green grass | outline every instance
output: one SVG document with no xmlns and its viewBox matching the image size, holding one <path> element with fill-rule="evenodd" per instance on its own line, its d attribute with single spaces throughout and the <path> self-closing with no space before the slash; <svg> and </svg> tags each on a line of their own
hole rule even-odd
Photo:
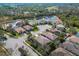
<svg viewBox="0 0 79 59">
<path fill-rule="evenodd" d="M 79 28 L 75 29 L 78 31 L 76 32 L 79 32 Z"/>
<path fill-rule="evenodd" d="M 20 34 L 16 33 L 15 34 L 17 35 L 13 35 L 13 34 L 9 32 L 5 32 L 6 34 L 12 37 L 13 37 L 17 38 L 21 36 Z"/>
<path fill-rule="evenodd" d="M 26 42 L 30 45 L 32 45 L 32 43 L 31 42 L 27 40 Z"/>
</svg>

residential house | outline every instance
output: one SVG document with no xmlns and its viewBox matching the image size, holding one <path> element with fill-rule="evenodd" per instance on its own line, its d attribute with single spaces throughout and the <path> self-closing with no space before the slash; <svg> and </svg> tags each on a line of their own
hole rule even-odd
<svg viewBox="0 0 79 59">
<path fill-rule="evenodd" d="M 54 40 L 58 37 L 54 34 L 49 32 L 44 32 L 40 35 L 42 35 L 50 40 Z"/>
<path fill-rule="evenodd" d="M 69 39 L 70 42 L 77 43 L 79 44 L 79 37 L 76 37 L 75 35 L 71 35 L 73 36 L 66 38 Z"/>
<path fill-rule="evenodd" d="M 34 28 L 32 26 L 28 25 L 24 25 L 23 28 L 28 31 L 30 31 Z"/>
<path fill-rule="evenodd" d="M 32 25 L 38 24 L 39 25 L 44 23 L 44 20 L 40 19 L 39 20 L 35 19 L 36 20 L 32 19 L 34 20 L 28 20 L 29 24 Z"/>
<path fill-rule="evenodd" d="M 51 52 L 50 55 L 51 56 L 75 56 L 75 55 L 61 47 L 58 47 L 58 48 Z"/>
<path fill-rule="evenodd" d="M 56 24 L 59 25 L 57 24 L 62 24 L 63 23 L 61 19 L 58 17 L 57 16 Z"/>
<path fill-rule="evenodd" d="M 61 24 L 57 24 L 59 25 L 56 25 L 56 28 L 61 31 L 64 31 L 65 30 L 65 26 Z"/>
<path fill-rule="evenodd" d="M 61 31 L 56 28 L 52 28 L 48 30 L 50 32 L 56 35 L 60 35 Z"/>
<path fill-rule="evenodd" d="M 22 20 L 19 19 L 17 20 L 12 21 L 8 23 L 3 27 L 6 27 L 6 29 L 11 28 L 20 27 L 24 25 L 26 23 Z"/>
<path fill-rule="evenodd" d="M 78 45 L 71 42 L 65 42 L 60 46 L 63 48 L 67 50 L 75 55 L 79 56 L 79 46 Z"/>
<path fill-rule="evenodd" d="M 43 46 L 47 44 L 47 43 L 51 41 L 52 40 L 50 40 L 47 38 L 41 35 L 40 35 L 34 39 L 38 42 Z"/>
<path fill-rule="evenodd" d="M 51 17 L 47 17 L 37 20 L 39 19 L 32 20 L 28 20 L 30 25 L 39 24 L 51 23 L 54 24 L 59 25 L 57 24 L 62 24 L 62 22 L 57 16 L 53 16 Z"/>
<path fill-rule="evenodd" d="M 22 20 L 17 20 L 11 23 L 13 29 L 15 27 L 20 27 L 24 25 L 26 23 Z"/>
<path fill-rule="evenodd" d="M 61 18 L 60 20 L 59 17 L 55 16 L 54 16 L 50 18 L 50 22 L 51 20 L 52 24 L 55 23 L 56 25 L 61 24 L 62 24 Z"/>
<path fill-rule="evenodd" d="M 57 24 L 62 24 L 61 18 L 60 20 L 59 17 L 55 16 L 51 16 L 53 17 L 45 17 L 45 21 L 49 23 L 50 21 L 52 24 L 59 25 Z"/>
<path fill-rule="evenodd" d="M 36 24 L 36 21 L 32 20 L 28 20 L 28 22 L 31 26 L 32 25 Z"/>
<path fill-rule="evenodd" d="M 31 46 L 32 46 L 43 55 L 48 55 L 48 50 L 49 52 L 50 48 L 47 44 L 52 41 L 47 38 L 39 34 L 40 35 L 38 35 L 35 37 L 27 40 L 30 42 L 31 42 Z"/>
<path fill-rule="evenodd" d="M 14 28 L 14 31 L 18 32 L 17 33 L 21 34 L 26 32 L 25 29 L 24 29 L 21 27 L 16 27 L 18 28 Z"/>
</svg>

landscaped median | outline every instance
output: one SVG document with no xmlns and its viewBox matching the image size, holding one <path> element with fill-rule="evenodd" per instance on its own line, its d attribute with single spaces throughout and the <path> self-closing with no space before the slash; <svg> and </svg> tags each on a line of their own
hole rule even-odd
<svg viewBox="0 0 79 59">
<path fill-rule="evenodd" d="M 18 33 L 15 33 L 14 34 L 10 32 L 6 32 L 7 35 L 9 35 L 11 37 L 17 38 L 21 36 Z M 15 35 L 14 35 L 15 34 Z"/>
<path fill-rule="evenodd" d="M 21 35 L 16 32 L 6 30 L 2 28 L 0 28 L 0 29 L 2 32 L 2 34 L 6 34 L 12 37 L 13 37 L 17 38 L 21 36 Z"/>
<path fill-rule="evenodd" d="M 25 42 L 22 42 L 29 47 L 36 53 L 40 56 L 42 56 L 37 50 L 32 47 L 29 43 Z"/>
</svg>

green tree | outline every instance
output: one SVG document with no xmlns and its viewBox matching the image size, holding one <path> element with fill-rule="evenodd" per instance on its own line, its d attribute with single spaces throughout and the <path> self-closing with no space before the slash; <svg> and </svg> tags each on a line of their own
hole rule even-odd
<svg viewBox="0 0 79 59">
<path fill-rule="evenodd" d="M 39 30 L 36 24 L 33 26 L 33 31 L 38 31 Z"/>
</svg>

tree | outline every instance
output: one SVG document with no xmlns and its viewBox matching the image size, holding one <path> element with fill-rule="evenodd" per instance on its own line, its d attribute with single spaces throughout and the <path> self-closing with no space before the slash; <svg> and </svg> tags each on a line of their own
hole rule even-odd
<svg viewBox="0 0 79 59">
<path fill-rule="evenodd" d="M 49 52 L 51 52 L 51 51 L 56 49 L 58 44 L 57 43 L 56 41 L 52 41 L 47 44 L 50 48 Z"/>
<path fill-rule="evenodd" d="M 65 42 L 65 38 L 64 40 L 65 36 L 65 35 L 66 34 L 62 33 L 57 37 L 59 38 L 57 38 L 60 42 L 61 43 Z"/>
<path fill-rule="evenodd" d="M 28 55 L 28 51 L 23 49 L 24 48 L 18 48 L 19 52 L 20 50 L 21 56 L 27 56 Z"/>
<path fill-rule="evenodd" d="M 2 35 L 4 35 L 4 31 L 1 27 L 0 30 L 0 35 L 4 36 Z"/>
<path fill-rule="evenodd" d="M 33 26 L 33 31 L 38 31 L 39 30 L 36 24 Z"/>
</svg>

